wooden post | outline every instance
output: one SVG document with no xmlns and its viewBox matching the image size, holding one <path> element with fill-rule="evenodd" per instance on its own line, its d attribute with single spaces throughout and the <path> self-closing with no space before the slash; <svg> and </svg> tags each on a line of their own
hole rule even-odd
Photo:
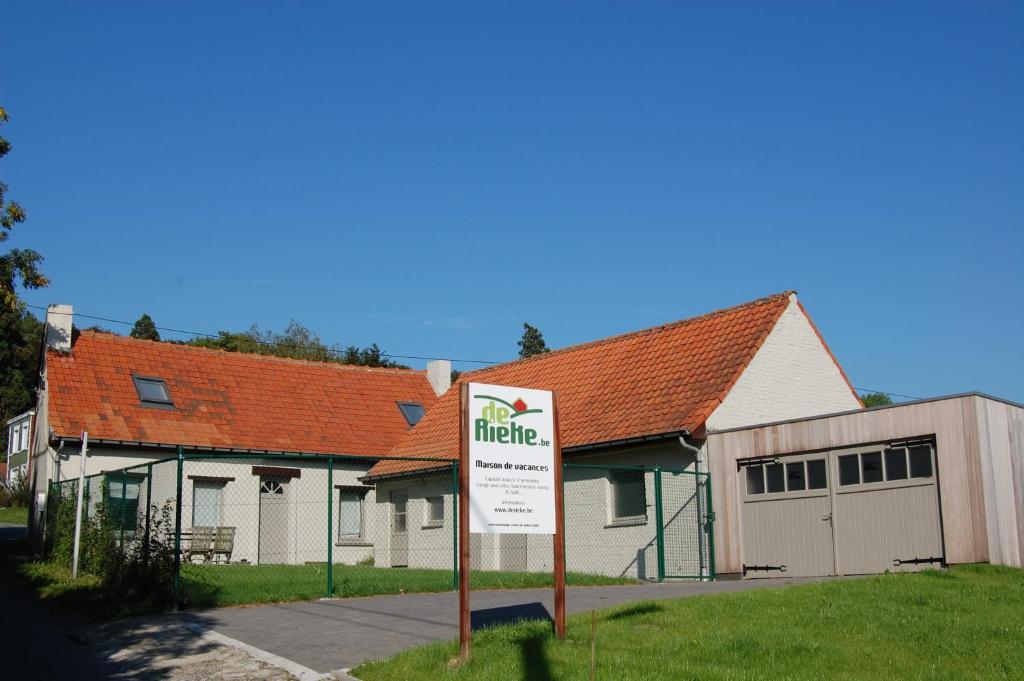
<svg viewBox="0 0 1024 681">
<path fill-rule="evenodd" d="M 468 661 L 470 653 L 471 631 L 470 588 L 469 492 L 469 447 L 468 430 L 470 426 L 469 419 L 469 383 L 461 383 L 460 388 L 460 464 L 458 468 L 458 496 L 461 501 L 458 505 L 459 581 L 459 620 L 460 642 L 460 659 L 464 662 Z"/>
<path fill-rule="evenodd" d="M 565 589 L 565 563 L 563 473 L 562 458 L 560 444 L 560 432 L 558 406 L 558 394 L 552 392 L 552 405 L 554 428 L 553 450 L 554 460 L 555 529 L 553 540 L 554 562 L 554 621 L 556 638 L 563 640 L 566 635 Z"/>
</svg>

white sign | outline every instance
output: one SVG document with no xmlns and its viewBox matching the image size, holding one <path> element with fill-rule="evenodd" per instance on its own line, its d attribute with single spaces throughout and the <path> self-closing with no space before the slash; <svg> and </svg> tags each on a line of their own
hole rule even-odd
<svg viewBox="0 0 1024 681">
<path fill-rule="evenodd" d="M 538 390 L 474 383 L 470 383 L 468 389 L 468 422 L 465 426 L 468 446 L 470 533 L 496 533 L 555 534 L 554 445 L 554 418 L 551 392 Z"/>
</svg>

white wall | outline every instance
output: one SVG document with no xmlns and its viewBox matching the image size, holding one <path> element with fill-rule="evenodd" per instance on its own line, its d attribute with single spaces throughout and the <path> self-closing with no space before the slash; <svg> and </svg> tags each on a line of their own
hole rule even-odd
<svg viewBox="0 0 1024 681">
<path fill-rule="evenodd" d="M 862 407 L 793 295 L 786 310 L 737 382 L 707 421 L 707 430 L 725 429 L 855 409 Z"/>
<path fill-rule="evenodd" d="M 611 487 L 607 469 L 569 467 L 565 477 L 566 541 L 567 571 L 652 579 L 658 577 L 654 472 L 645 473 L 646 519 L 628 524 L 614 524 L 611 509 Z M 375 561 L 378 566 L 391 566 L 390 545 L 391 492 L 404 489 L 409 495 L 408 516 L 409 567 L 451 568 L 453 563 L 452 486 L 450 474 L 426 478 L 411 478 L 385 481 L 377 484 L 378 526 L 375 531 Z M 693 475 L 674 476 L 666 472 L 663 476 L 663 504 L 666 533 L 667 574 L 680 573 L 673 565 L 685 565 L 689 574 L 699 562 L 696 529 L 696 506 L 693 496 L 695 488 Z M 598 465 L 658 465 L 667 470 L 694 471 L 694 457 L 675 442 L 646 445 L 572 458 L 571 462 Z M 471 563 L 475 570 L 506 570 L 512 556 L 503 555 L 500 535 L 471 535 Z M 545 535 L 526 535 L 526 570 L 531 571 L 551 571 L 553 564 L 552 537 Z M 441 528 L 422 528 L 426 496 L 444 496 L 445 522 Z"/>
</svg>

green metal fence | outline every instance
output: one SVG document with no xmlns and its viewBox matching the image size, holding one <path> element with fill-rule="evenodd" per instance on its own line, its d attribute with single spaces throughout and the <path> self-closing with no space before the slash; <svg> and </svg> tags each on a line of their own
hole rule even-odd
<svg viewBox="0 0 1024 681">
<path fill-rule="evenodd" d="M 367 473 L 379 459 L 345 456 L 218 454 L 181 450 L 175 456 L 85 478 L 82 565 L 85 572 L 109 571 L 111 559 L 135 566 L 137 573 L 157 556 L 165 559 L 170 597 L 178 607 L 188 607 L 455 589 L 458 583 L 457 462 L 415 459 L 430 470 L 368 482 Z M 704 473 L 653 467 L 566 463 L 563 470 L 566 558 L 571 583 L 608 583 L 597 578 L 656 580 L 675 578 L 715 578 L 709 477 Z M 474 585 L 479 588 L 542 585 L 553 569 L 550 535 L 470 535 Z M 48 506 L 47 545 L 54 560 L 69 561 L 78 480 L 52 483 Z"/>
</svg>

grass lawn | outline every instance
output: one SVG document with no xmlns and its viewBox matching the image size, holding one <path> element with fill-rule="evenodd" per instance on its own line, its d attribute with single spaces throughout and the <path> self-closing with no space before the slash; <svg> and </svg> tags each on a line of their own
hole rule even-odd
<svg viewBox="0 0 1024 681">
<path fill-rule="evenodd" d="M 0 523 L 5 523 L 27 525 L 28 515 L 28 507 L 10 507 L 0 508 Z"/>
<path fill-rule="evenodd" d="M 188 608 L 316 599 L 326 595 L 326 564 L 311 565 L 273 565 L 263 566 L 241 565 L 187 565 L 182 568 L 183 597 Z M 335 597 L 348 597 L 421 592 L 437 592 L 454 590 L 452 570 L 394 568 L 379 568 L 368 566 L 335 565 L 333 577 Z M 508 589 L 552 586 L 552 576 L 547 573 L 521 573 L 473 571 L 473 589 Z M 637 583 L 632 579 L 568 573 L 567 584 L 578 586 L 624 584 Z"/>
<path fill-rule="evenodd" d="M 600 612 L 597 619 L 596 678 L 609 680 L 688 679 L 1024 679 L 1024 571 L 992 566 L 964 566 L 941 572 L 878 576 L 783 588 L 634 604 Z M 548 623 L 530 622 L 475 632 L 471 662 L 451 670 L 447 662 L 458 655 L 457 641 L 414 648 L 387 661 L 366 663 L 351 673 L 366 681 L 412 681 L 432 679 L 564 681 L 590 678 L 590 614 L 569 617 L 567 642 L 554 641 Z"/>
</svg>

